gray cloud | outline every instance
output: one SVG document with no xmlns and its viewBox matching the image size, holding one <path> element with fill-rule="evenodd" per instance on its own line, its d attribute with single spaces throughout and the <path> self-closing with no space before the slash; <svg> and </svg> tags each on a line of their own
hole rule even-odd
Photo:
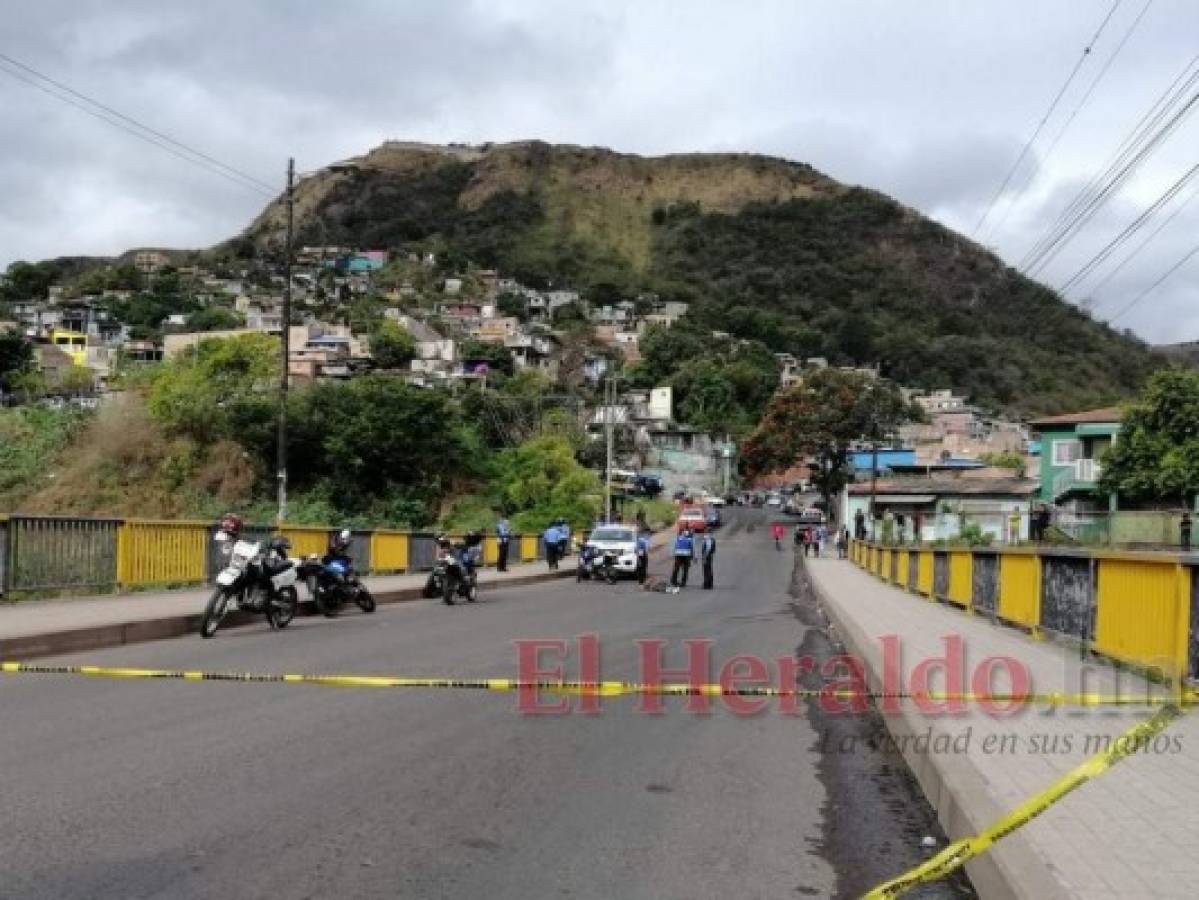
<svg viewBox="0 0 1199 900">
<path fill-rule="evenodd" d="M 869 185 L 968 233 L 1108 6 L 1105 0 L 1063 5 L 1021 0 L 1001 4 L 845 2 L 761 3 L 502 0 L 463 2 L 250 3 L 218 0 L 197 4 L 143 0 L 43 0 L 9 5 L 1 50 L 271 184 L 280 184 L 288 154 L 305 170 L 363 151 L 387 138 L 484 141 L 536 137 L 649 153 L 726 149 L 767 152 L 804 160 L 842 180 Z M 0 262 L 72 253 L 113 253 L 137 245 L 205 246 L 240 230 L 261 207 L 264 198 L 163 153 L 0 74 L 5 127 L 0 139 Z M 1102 164 L 1128 128 L 1194 53 L 1189 0 L 1159 0 L 1051 156 L 1046 147 L 1140 6 L 1124 3 L 1014 185 L 1036 175 L 1010 206 L 1002 206 L 980 237 L 1014 263 L 1049 224 L 1074 190 Z M 1182 131 L 1045 275 L 1057 284 L 1189 164 L 1197 128 Z M 1152 340 L 1199 338 L 1199 261 L 1118 321 Z M 1199 202 L 1094 298 L 1097 316 L 1117 310 L 1185 251 L 1199 229 Z"/>
</svg>

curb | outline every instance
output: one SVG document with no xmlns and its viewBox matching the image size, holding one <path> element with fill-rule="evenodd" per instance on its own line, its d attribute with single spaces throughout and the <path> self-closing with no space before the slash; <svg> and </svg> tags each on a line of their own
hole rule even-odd
<svg viewBox="0 0 1199 900">
<path fill-rule="evenodd" d="M 968 760 L 949 754 L 920 754 L 913 749 L 915 736 L 927 732 L 927 720 L 906 706 L 899 715 L 880 715 L 886 727 L 895 740 L 906 765 L 934 810 L 946 834 L 953 840 L 977 834 L 1008 811 L 991 797 L 976 768 Z M 1025 835 L 1017 832 L 1005 836 L 1001 843 L 966 863 L 965 868 L 978 895 L 985 900 L 1068 900 L 1074 896 L 1057 877 L 1052 864 L 1039 855 Z M 806 573 L 807 580 L 834 632 L 833 638 L 864 665 L 867 685 L 871 690 L 882 691 L 883 679 L 874 655 L 874 643 L 865 630 L 843 612 L 837 603 Z"/>
<path fill-rule="evenodd" d="M 132 644 L 178 637 L 199 632 L 202 613 L 189 613 L 151 619 L 64 630 L 0 640 L 0 658 L 26 660 L 55 655 L 110 648 Z M 498 581 L 494 580 L 480 581 L 480 587 L 502 590 L 574 576 L 574 567 L 552 572 L 542 572 Z M 416 601 L 441 602 L 424 598 L 420 586 L 375 593 L 375 600 L 381 604 Z M 222 624 L 222 628 L 238 627 L 263 621 L 260 615 L 237 611 L 228 615 Z M 298 613 L 305 616 L 317 615 L 312 602 L 306 599 L 300 603 Z"/>
</svg>

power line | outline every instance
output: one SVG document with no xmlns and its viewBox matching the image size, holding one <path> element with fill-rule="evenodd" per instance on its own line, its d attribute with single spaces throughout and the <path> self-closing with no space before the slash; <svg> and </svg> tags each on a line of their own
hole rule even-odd
<svg viewBox="0 0 1199 900">
<path fill-rule="evenodd" d="M 1114 322 L 1130 311 L 1179 269 L 1199 253 L 1199 243 L 1164 272 L 1160 277 L 1112 316 L 1108 321 L 1110 323 Z"/>
<path fill-rule="evenodd" d="M 1106 274 L 1091 290 L 1092 295 L 1100 290 L 1110 282 L 1129 262 L 1143 251 L 1199 194 L 1199 184 L 1196 189 L 1192 190 L 1188 197 L 1178 204 L 1172 213 L 1163 221 L 1117 265 Z"/>
<path fill-rule="evenodd" d="M 185 144 L 46 75 L 0 51 L 0 71 L 35 88 L 100 120 L 195 165 L 259 193 L 273 198 L 279 191 L 272 185 Z"/>
<path fill-rule="evenodd" d="M 1125 241 L 1139 230 L 1161 209 L 1170 203 L 1195 175 L 1199 173 L 1199 164 L 1196 164 L 1179 178 L 1148 207 L 1144 210 L 1115 237 L 1110 241 L 1073 275 L 1058 288 L 1059 293 L 1064 293 L 1070 288 L 1086 278 L 1100 265 Z"/>
<path fill-rule="evenodd" d="M 1005 206 L 1002 215 L 989 228 L 989 234 L 995 235 L 1003 225 L 1025 191 L 1032 185 L 1075 119 L 1085 106 L 1096 89 L 1102 81 L 1155 0 L 1146 0 L 1140 11 L 1125 31 L 1122 37 L 1078 102 L 1041 157 L 1038 166 L 1030 170 L 1028 176 Z"/>
<path fill-rule="evenodd" d="M 1147 140 L 1172 107 L 1179 102 L 1199 77 L 1199 71 L 1191 72 L 1199 58 L 1197 53 L 1125 135 L 1101 171 L 1092 176 L 1064 208 L 1044 233 L 1029 249 L 1019 263 L 1019 268 L 1030 275 L 1053 244 L 1065 238 L 1069 228 L 1074 226 L 1082 209 L 1095 200 L 1106 185 L 1111 185 L 1114 175 Z"/>
<path fill-rule="evenodd" d="M 1100 36 L 1122 1 L 1116 0 L 1083 50 L 1078 60 L 1050 104 L 1048 109 L 1023 147 L 1012 166 L 973 229 L 972 234 L 977 234 L 983 223 L 988 217 L 1005 190 L 1047 122 L 1089 56 L 1092 46 Z"/>
<path fill-rule="evenodd" d="M 1070 207 L 1077 209 L 1063 225 L 1041 242 L 1038 249 L 1031 251 L 1022 264 L 1026 275 L 1034 275 L 1045 267 L 1135 172 L 1143 162 L 1155 152 L 1177 128 L 1199 101 L 1198 91 L 1163 125 L 1146 138 L 1140 137 L 1098 178 L 1091 183 L 1095 186 L 1089 190 L 1085 187 Z M 1153 125 L 1169 109 L 1170 102 L 1154 120 Z M 1199 77 L 1198 70 L 1192 77 L 1192 81 Z"/>
</svg>

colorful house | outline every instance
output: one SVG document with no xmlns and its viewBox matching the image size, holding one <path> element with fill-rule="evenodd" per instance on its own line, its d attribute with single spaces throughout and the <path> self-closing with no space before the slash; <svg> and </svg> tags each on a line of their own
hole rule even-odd
<svg viewBox="0 0 1199 900">
<path fill-rule="evenodd" d="M 1109 501 L 1098 492 L 1098 483 L 1101 472 L 1101 456 L 1112 444 L 1121 428 L 1122 412 L 1117 408 L 1103 408 L 1093 410 L 1043 418 L 1029 423 L 1030 429 L 1037 435 L 1041 448 L 1040 498 L 1044 503 L 1071 507 L 1078 512 L 1094 509 L 1108 509 Z"/>
<path fill-rule="evenodd" d="M 55 328 L 50 330 L 50 342 L 62 351 L 70 356 L 75 365 L 86 366 L 88 358 L 88 338 L 86 334 L 63 328 Z"/>
</svg>

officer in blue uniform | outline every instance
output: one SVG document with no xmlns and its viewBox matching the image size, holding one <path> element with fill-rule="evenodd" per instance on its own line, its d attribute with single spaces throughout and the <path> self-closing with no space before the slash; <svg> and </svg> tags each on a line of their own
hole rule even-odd
<svg viewBox="0 0 1199 900">
<path fill-rule="evenodd" d="M 635 575 L 638 583 L 644 584 L 646 580 L 648 571 L 648 558 L 650 546 L 650 532 L 648 528 L 642 528 L 639 533 L 636 542 L 636 570 Z"/>
<path fill-rule="evenodd" d="M 713 568 L 716 545 L 715 537 L 710 533 L 705 533 L 701 542 L 700 552 L 703 571 L 703 589 L 708 590 L 713 588 L 714 575 Z"/>
<path fill-rule="evenodd" d="M 690 528 L 684 527 L 677 535 L 674 544 L 673 551 L 674 563 L 670 582 L 672 587 L 681 588 L 686 586 L 690 566 L 694 556 L 694 539 Z"/>
<path fill-rule="evenodd" d="M 501 516 L 496 526 L 498 552 L 497 559 L 497 572 L 507 571 L 509 549 L 512 533 L 511 526 L 506 516 Z"/>
</svg>

